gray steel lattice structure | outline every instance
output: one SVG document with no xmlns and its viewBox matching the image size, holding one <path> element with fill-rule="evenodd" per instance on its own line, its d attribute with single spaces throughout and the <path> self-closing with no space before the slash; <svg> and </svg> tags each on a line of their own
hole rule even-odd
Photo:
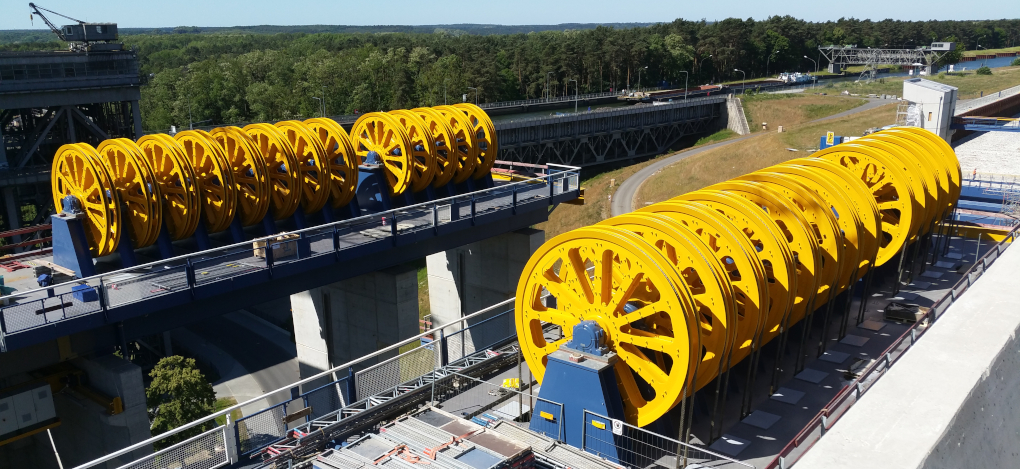
<svg viewBox="0 0 1020 469">
<path fill-rule="evenodd" d="M 872 68 L 876 65 L 890 65 L 909 66 L 921 63 L 930 74 L 931 68 L 947 51 L 935 51 L 930 48 L 901 49 L 864 48 L 853 46 L 819 46 L 819 50 L 823 57 L 829 61 L 831 65 L 838 65 L 842 67 L 850 65 L 866 65 Z"/>
<path fill-rule="evenodd" d="M 84 142 L 96 145 L 105 139 L 121 137 L 133 138 L 141 135 L 140 96 L 140 83 L 138 59 L 134 51 L 116 50 L 97 52 L 74 52 L 64 51 L 0 53 L 0 186 L 5 208 L 1 229 L 13 229 L 25 224 L 37 224 L 45 216 L 52 204 L 49 186 L 52 156 L 62 144 Z M 37 219 L 22 218 L 21 207 L 33 204 Z"/>
<path fill-rule="evenodd" d="M 522 120 L 497 123 L 496 127 L 499 144 L 499 160 L 538 164 L 552 163 L 579 166 L 586 166 L 665 153 L 683 137 L 712 130 L 725 112 L 725 96 L 699 98 L 652 106 L 637 106 L 621 110 L 599 111 L 555 117 Z"/>
</svg>

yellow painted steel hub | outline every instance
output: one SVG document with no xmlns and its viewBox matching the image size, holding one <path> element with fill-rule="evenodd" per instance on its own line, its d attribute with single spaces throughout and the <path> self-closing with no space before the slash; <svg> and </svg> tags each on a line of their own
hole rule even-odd
<svg viewBox="0 0 1020 469">
<path fill-rule="evenodd" d="M 184 150 L 195 173 L 200 194 L 202 216 L 208 231 L 212 233 L 226 230 L 232 221 L 237 207 L 237 191 L 232 171 L 220 144 L 207 132 L 200 130 L 187 130 L 179 133 L 174 137 Z"/>
<path fill-rule="evenodd" d="M 221 145 L 226 159 L 231 169 L 236 186 L 238 203 L 236 216 L 240 217 L 241 226 L 250 226 L 258 223 L 265 217 L 271 200 L 270 193 L 270 181 L 265 160 L 255 143 L 244 131 L 236 127 L 221 127 L 213 130 L 210 135 Z"/>
<path fill-rule="evenodd" d="M 356 153 L 363 165 L 371 152 L 377 154 L 381 161 L 376 164 L 381 164 L 384 169 L 391 196 L 401 195 L 411 187 L 413 177 L 412 144 L 404 128 L 391 116 L 385 113 L 368 113 L 359 118 L 352 128 L 350 136 Z"/>
<path fill-rule="evenodd" d="M 283 220 L 293 215 L 300 205 L 303 181 L 297 169 L 299 164 L 293 148 L 279 128 L 269 124 L 260 124 L 247 125 L 243 130 L 252 138 L 267 164 L 267 174 L 269 178 L 271 187 L 271 195 L 270 208 L 274 220 Z"/>
<path fill-rule="evenodd" d="M 156 178 L 141 149 L 134 141 L 124 138 L 105 140 L 96 150 L 110 177 L 123 205 L 121 215 L 127 218 L 121 221 L 128 227 L 133 247 L 138 248 L 149 246 L 155 242 L 161 228 L 162 198 Z"/>
<path fill-rule="evenodd" d="M 196 176 L 185 151 L 172 137 L 164 134 L 155 134 L 141 137 L 137 143 L 152 170 L 162 195 L 162 218 L 165 223 L 171 240 L 180 240 L 191 236 L 197 227 L 201 214 L 201 201 L 196 184 Z"/>
<path fill-rule="evenodd" d="M 95 149 L 86 143 L 62 145 L 55 154 L 52 169 L 52 182 L 51 186 L 55 205 L 62 210 L 62 199 L 70 194 L 78 200 L 86 216 L 85 228 L 90 252 L 94 258 L 104 256 L 116 250 L 121 237 L 120 214 L 121 210 L 119 196 L 112 180 Z"/>
<path fill-rule="evenodd" d="M 313 118 L 305 121 L 306 125 L 317 135 L 327 154 L 332 181 L 330 204 L 333 208 L 340 208 L 348 205 L 355 196 L 358 180 L 358 160 L 346 131 L 335 120 L 324 118 Z"/>
<path fill-rule="evenodd" d="M 436 156 L 437 152 L 435 136 L 433 135 L 429 125 L 417 114 L 411 111 L 403 110 L 397 110 L 388 112 L 405 130 L 412 146 L 411 153 L 413 169 L 411 186 L 411 190 L 415 192 L 423 191 L 432 184 L 436 170 Z"/>
</svg>

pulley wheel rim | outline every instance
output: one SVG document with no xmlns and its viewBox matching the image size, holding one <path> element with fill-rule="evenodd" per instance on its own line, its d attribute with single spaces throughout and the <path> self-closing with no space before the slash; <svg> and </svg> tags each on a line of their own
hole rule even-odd
<svg viewBox="0 0 1020 469">
<path fill-rule="evenodd" d="M 90 254 L 94 257 L 101 257 L 116 251 L 121 235 L 119 198 L 111 179 L 94 148 L 86 143 L 62 145 L 58 150 L 53 160 L 51 186 L 55 205 L 62 210 L 62 200 L 64 196 L 71 195 L 77 198 L 86 216 L 85 226 Z"/>
<path fill-rule="evenodd" d="M 236 127 L 222 127 L 212 130 L 211 135 L 220 145 L 232 172 L 237 194 L 237 215 L 243 227 L 258 224 L 267 214 L 271 198 L 270 191 L 270 181 L 267 173 L 266 162 L 253 140 L 243 131 Z"/>
<path fill-rule="evenodd" d="M 142 136 L 137 142 L 150 166 L 157 181 L 163 198 L 162 219 L 166 226 L 171 240 L 180 240 L 191 236 L 199 223 L 201 202 L 195 182 L 196 177 L 183 148 L 170 136 L 163 134 Z"/>
<path fill-rule="evenodd" d="M 325 149 L 315 133 L 302 122 L 293 120 L 275 123 L 285 137 L 285 142 L 291 145 L 298 164 L 297 168 L 301 181 L 301 188 L 300 205 L 306 214 L 318 212 L 325 206 L 331 193 L 332 179 L 330 167 L 330 162 Z"/>
<path fill-rule="evenodd" d="M 432 184 L 435 175 L 437 163 L 435 137 L 424 120 L 414 112 L 405 110 L 397 110 L 388 112 L 405 130 L 412 146 L 411 153 L 413 169 L 411 188 L 412 192 L 419 192 L 424 190 Z"/>
<path fill-rule="evenodd" d="M 226 230 L 232 221 L 236 212 L 237 200 L 237 192 L 232 172 L 220 145 L 209 133 L 201 130 L 189 130 L 178 133 L 174 137 L 184 150 L 195 172 L 198 187 L 200 191 L 202 207 L 201 212 L 208 232 L 213 233 Z"/>
<path fill-rule="evenodd" d="M 298 162 L 290 144 L 286 142 L 285 137 L 281 131 L 273 125 L 260 123 L 247 125 L 243 129 L 253 140 L 266 162 L 271 191 L 270 209 L 274 220 L 281 220 L 291 217 L 301 204 L 302 181 L 297 170 Z"/>
<path fill-rule="evenodd" d="M 358 179 L 358 161 L 347 133 L 335 120 L 324 118 L 313 118 L 305 121 L 306 125 L 317 135 L 327 153 L 327 158 L 330 162 L 330 171 L 333 183 L 330 204 L 335 209 L 346 206 L 355 198 Z"/>
<path fill-rule="evenodd" d="M 455 141 L 455 133 L 450 124 L 450 119 L 430 108 L 417 108 L 412 111 L 425 121 L 435 140 L 436 151 L 435 156 L 436 160 L 435 173 L 433 179 L 433 188 L 439 188 L 445 186 L 454 178 L 460 163 L 451 143 Z"/>
<path fill-rule="evenodd" d="M 352 128 L 351 137 L 355 152 L 359 157 L 359 161 L 364 162 L 368 156 L 369 152 L 375 152 L 381 159 L 391 196 L 397 196 L 402 194 L 410 188 L 413 175 L 413 164 L 411 160 L 411 146 L 409 138 L 401 125 L 390 115 L 383 113 L 368 113 L 359 118 Z"/>
<path fill-rule="evenodd" d="M 619 353 L 616 370 L 628 423 L 640 426 L 649 424 L 670 410 L 683 393 L 692 376 L 688 360 L 701 349 L 696 330 L 689 328 L 688 313 L 694 313 L 689 291 L 659 251 L 634 234 L 618 228 L 601 226 L 577 229 L 556 237 L 542 245 L 526 264 L 517 292 L 515 320 L 523 354 L 535 376 L 541 383 L 546 369 L 546 357 L 571 338 L 573 326 L 583 320 L 595 320 L 605 331 L 611 347 Z M 632 323 L 654 315 L 668 318 L 670 336 L 655 334 L 633 329 Z M 655 398 L 647 399 L 638 392 L 632 373 L 635 366 L 661 386 L 654 386 Z M 670 357 L 672 365 L 666 374 L 648 357 L 643 357 L 634 344 L 650 349 L 658 349 Z M 542 322 L 560 325 L 565 338 L 550 344 L 544 341 Z M 627 314 L 619 314 L 624 304 L 639 302 L 640 308 Z M 547 307 L 543 301 L 543 291 L 555 297 L 555 307 Z M 591 262 L 593 277 L 586 271 Z"/>
<path fill-rule="evenodd" d="M 142 248 L 155 243 L 161 224 L 161 194 L 152 169 L 144 157 L 142 151 L 135 142 L 125 138 L 104 140 L 96 150 L 107 171 L 125 209 L 121 216 L 127 218 L 121 222 L 126 222 L 133 248 Z"/>
</svg>

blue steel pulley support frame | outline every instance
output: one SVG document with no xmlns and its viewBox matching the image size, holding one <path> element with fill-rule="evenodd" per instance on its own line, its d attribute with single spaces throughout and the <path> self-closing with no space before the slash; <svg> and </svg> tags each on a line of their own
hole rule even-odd
<svg viewBox="0 0 1020 469">
<path fill-rule="evenodd" d="M 561 439 L 576 448 L 584 448 L 589 441 L 616 441 L 612 448 L 603 448 L 608 452 L 598 455 L 619 464 L 626 455 L 617 453 L 617 448 L 626 448 L 627 442 L 612 432 L 612 422 L 603 422 L 599 419 L 586 420 L 586 411 L 606 416 L 614 420 L 625 421 L 622 397 L 618 388 L 614 365 L 618 359 L 617 355 L 606 348 L 604 331 L 593 321 L 584 321 L 574 326 L 572 339 L 548 356 L 548 363 L 529 428 L 533 431 L 549 435 L 548 425 L 562 423 L 564 434 Z M 561 404 L 556 406 L 552 402 Z"/>
</svg>

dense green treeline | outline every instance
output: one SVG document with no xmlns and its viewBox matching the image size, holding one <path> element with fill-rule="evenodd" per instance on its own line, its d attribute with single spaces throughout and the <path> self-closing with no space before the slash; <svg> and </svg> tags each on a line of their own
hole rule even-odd
<svg viewBox="0 0 1020 469">
<path fill-rule="evenodd" d="M 809 57 L 825 67 L 816 47 L 823 44 L 854 44 L 866 47 L 915 47 L 942 40 L 955 40 L 965 49 L 1020 46 L 1020 20 L 901 22 L 846 19 L 816 24 L 787 16 L 760 20 L 732 18 L 716 22 L 677 20 L 645 27 L 617 29 L 608 27 L 522 34 L 385 33 L 175 34 L 124 35 L 124 43 L 137 51 L 148 82 L 142 91 L 144 124 L 147 129 L 165 129 L 172 125 L 208 121 L 214 124 L 314 116 L 320 106 L 313 97 L 324 97 L 329 115 L 458 102 L 464 94 L 481 102 L 573 94 L 576 86 L 580 93 L 684 82 L 686 72 L 692 85 L 740 79 L 744 70 L 748 79 L 789 71 L 811 71 L 815 66 Z"/>
</svg>

